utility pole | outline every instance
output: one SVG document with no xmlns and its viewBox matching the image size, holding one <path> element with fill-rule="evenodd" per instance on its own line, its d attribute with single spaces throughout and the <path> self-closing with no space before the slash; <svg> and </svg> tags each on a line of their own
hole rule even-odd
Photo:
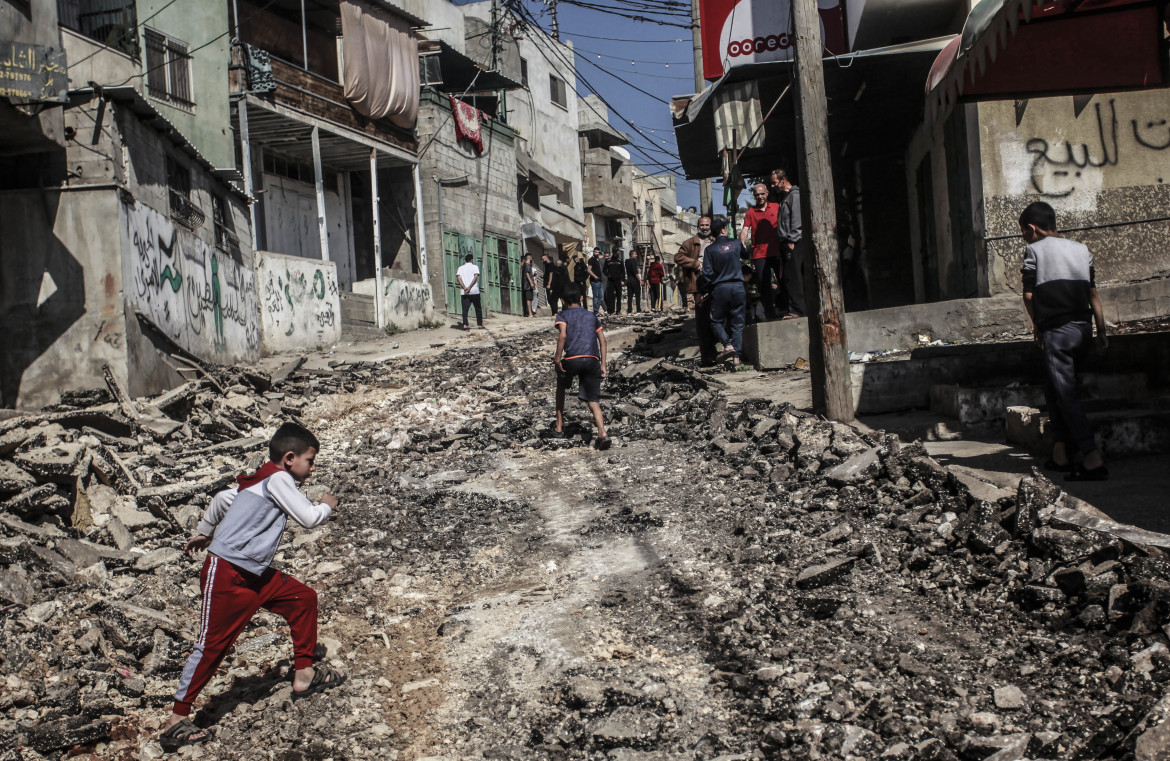
<svg viewBox="0 0 1170 761">
<path fill-rule="evenodd" d="M 838 250 L 835 229 L 836 223 L 835 196 L 828 140 L 827 110 L 820 36 L 820 24 L 816 0 L 792 0 L 798 88 L 797 115 L 798 159 L 804 183 L 804 259 L 807 263 L 805 286 L 809 332 L 813 407 L 830 419 L 845 422 L 853 420 L 854 414 L 845 330 L 843 300 L 838 274 Z"/>
<path fill-rule="evenodd" d="M 558 0 L 548 0 L 548 4 L 551 12 L 551 26 L 553 39 L 560 43 L 559 26 L 557 12 L 557 6 Z"/>
<path fill-rule="evenodd" d="M 699 0 L 691 0 L 692 31 L 695 92 L 701 92 L 705 86 L 705 79 L 703 75 L 703 58 L 699 4 Z M 700 179 L 700 215 L 709 215 L 713 214 L 712 189 L 712 183 L 710 178 Z"/>
<path fill-rule="evenodd" d="M 499 9 L 498 4 L 499 0 L 491 0 L 490 13 L 491 47 L 491 65 L 492 71 L 499 71 L 498 58 L 499 26 L 500 22 L 499 17 Z"/>
</svg>

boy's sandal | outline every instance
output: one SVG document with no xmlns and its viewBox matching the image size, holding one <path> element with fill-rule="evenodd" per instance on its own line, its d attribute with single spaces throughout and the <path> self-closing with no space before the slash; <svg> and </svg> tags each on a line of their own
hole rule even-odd
<svg viewBox="0 0 1170 761">
<path fill-rule="evenodd" d="M 1075 467 L 1072 463 L 1059 464 L 1050 458 L 1043 463 L 1043 469 L 1051 471 L 1070 473 Z"/>
<path fill-rule="evenodd" d="M 598 450 L 604 451 L 609 449 L 611 444 L 611 439 L 607 436 L 597 438 L 596 442 L 596 446 Z"/>
<path fill-rule="evenodd" d="M 1103 465 L 1096 468 L 1087 469 L 1082 466 L 1077 466 L 1068 473 L 1065 478 L 1065 482 L 1096 481 L 1104 481 L 1109 479 L 1109 473 L 1107 467 Z"/>
<path fill-rule="evenodd" d="M 346 681 L 346 677 L 330 668 L 324 667 L 317 667 L 309 685 L 303 690 L 293 689 L 292 694 L 293 700 L 305 698 L 317 693 L 326 691 L 340 685 Z"/>
<path fill-rule="evenodd" d="M 174 752 L 184 746 L 202 743 L 211 739 L 212 735 L 211 730 L 198 727 L 188 718 L 184 718 L 160 734 L 158 739 L 163 749 L 169 752 Z"/>
</svg>

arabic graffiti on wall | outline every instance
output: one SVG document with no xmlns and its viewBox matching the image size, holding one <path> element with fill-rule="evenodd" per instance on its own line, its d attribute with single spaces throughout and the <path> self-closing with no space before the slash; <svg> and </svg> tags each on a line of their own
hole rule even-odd
<svg viewBox="0 0 1170 761">
<path fill-rule="evenodd" d="M 262 296 L 262 336 L 263 350 L 267 353 L 333 344 L 340 340 L 340 303 L 336 265 L 331 262 L 257 251 L 255 255 Z"/>
<path fill-rule="evenodd" d="M 260 339 L 260 316 L 255 274 L 228 254 L 203 241 L 161 213 L 136 201 L 121 206 L 123 229 L 125 297 L 130 306 L 148 317 L 156 326 L 181 347 L 197 356 L 218 362 L 253 360 L 259 357 Z"/>
<path fill-rule="evenodd" d="M 413 329 L 433 318 L 433 302 L 429 284 L 419 282 L 393 279 L 387 279 L 384 288 L 384 304 L 386 320 L 404 329 Z"/>
<path fill-rule="evenodd" d="M 1088 210 L 1095 206 L 1098 192 L 1107 188 L 1158 184 L 1170 178 L 1170 108 L 1159 114 L 1146 100 L 1132 98 L 1121 101 L 1096 99 L 1073 120 L 1045 118 L 1052 110 L 1029 105 L 1018 139 L 1003 141 L 1001 150 L 1008 195 L 1036 195 L 1048 200 L 1060 200 L 1062 208 Z"/>
</svg>

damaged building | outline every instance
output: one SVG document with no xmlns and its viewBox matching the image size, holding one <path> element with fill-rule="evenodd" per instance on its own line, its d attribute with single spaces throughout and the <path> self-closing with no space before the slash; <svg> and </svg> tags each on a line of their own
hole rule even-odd
<svg viewBox="0 0 1170 761">
<path fill-rule="evenodd" d="M 3 135 L 0 265 L 5 285 L 0 306 L 13 337 L 4 343 L 0 403 L 24 408 L 52 403 L 62 392 L 101 385 L 104 364 L 136 395 L 173 387 L 186 360 L 247 364 L 264 353 L 331 345 L 339 339 L 347 307 L 356 328 L 411 327 L 430 318 L 425 239 L 420 228 L 413 121 L 417 110 L 417 28 L 426 22 L 384 3 L 354 1 L 315 3 L 305 12 L 299 2 L 163 5 L 125 0 L 102 3 L 67 0 L 3 7 L 3 38 L 26 53 L 23 75 L 39 77 L 41 92 L 0 97 Z"/>
</svg>

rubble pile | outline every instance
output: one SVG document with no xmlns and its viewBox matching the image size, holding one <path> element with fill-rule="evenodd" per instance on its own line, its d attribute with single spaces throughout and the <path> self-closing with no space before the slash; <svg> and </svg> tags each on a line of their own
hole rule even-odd
<svg viewBox="0 0 1170 761">
<path fill-rule="evenodd" d="M 240 368 L 199 368 L 188 383 L 156 399 L 130 399 L 112 377 L 104 389 L 66 396 L 56 408 L 0 422 L 0 759 L 158 757 L 156 734 L 198 624 L 198 566 L 180 551 L 212 493 L 265 459 L 267 437 L 283 419 L 302 420 L 322 438 L 321 478 L 344 505 L 324 527 L 290 531 L 276 561 L 321 591 L 322 653 L 351 676 L 344 687 L 314 700 L 291 702 L 284 621 L 263 612 L 249 627 L 206 692 L 197 721 L 216 730 L 214 741 L 195 752 L 212 758 L 333 759 L 466 758 L 655 761 L 662 759 L 1158 759 L 1168 753 L 1170 565 L 1170 538 L 1113 523 L 1036 473 L 1010 492 L 942 467 L 917 444 L 819 419 L 769 399 L 729 403 L 724 382 L 687 362 L 618 355 L 604 389 L 603 407 L 618 446 L 604 454 L 585 449 L 592 427 L 582 409 L 571 408 L 565 440 L 546 436 L 553 406 L 549 337 L 541 334 L 380 364 L 339 362 L 319 373 L 293 363 L 270 375 Z M 606 621 L 583 658 L 556 672 L 557 658 L 506 638 L 491 641 L 499 656 L 462 695 L 446 686 L 451 650 L 492 636 L 477 630 L 477 613 L 513 604 L 525 610 L 569 596 L 568 588 L 601 583 L 599 602 L 575 612 Z M 598 508 L 576 528 L 544 522 L 537 483 L 530 502 L 509 495 L 503 484 L 519 471 L 540 473 L 577 463 L 591 467 L 596 482 L 573 482 Z M 585 555 L 617 536 L 654 561 L 621 585 L 605 586 L 603 556 L 569 582 L 565 543 L 577 543 Z"/>
</svg>

